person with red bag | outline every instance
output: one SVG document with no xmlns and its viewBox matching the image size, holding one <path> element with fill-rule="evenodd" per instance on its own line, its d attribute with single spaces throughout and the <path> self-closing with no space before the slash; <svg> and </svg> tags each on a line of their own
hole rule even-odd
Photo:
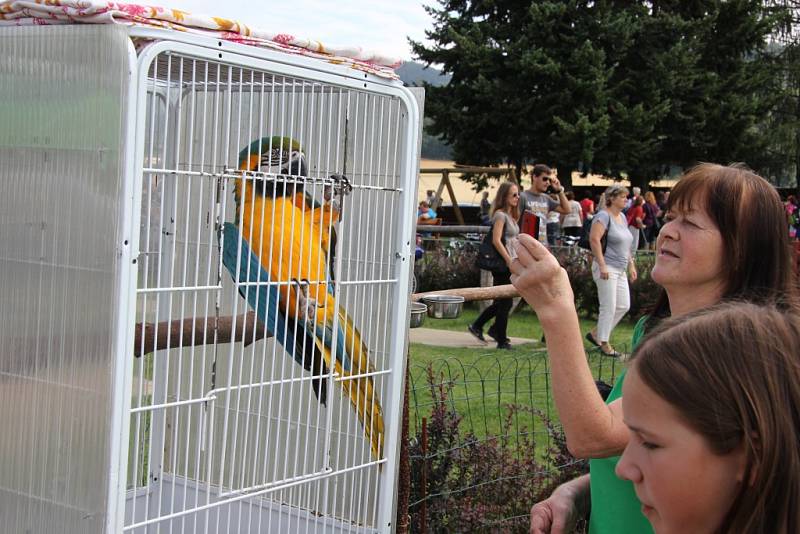
<svg viewBox="0 0 800 534">
<path fill-rule="evenodd" d="M 520 222 L 520 232 L 530 235 L 542 243 L 547 244 L 547 233 L 546 226 L 548 212 L 555 211 L 565 215 L 571 213 L 571 207 L 559 180 L 553 175 L 549 166 L 542 164 L 537 164 L 533 167 L 530 188 L 521 192 L 519 208 L 521 213 Z M 557 193 L 559 201 L 555 201 L 549 195 Z"/>
<path fill-rule="evenodd" d="M 643 205 L 644 201 L 640 195 L 637 195 L 634 199 L 632 204 L 626 214 L 628 227 L 630 232 L 633 237 L 632 251 L 638 250 L 640 234 L 645 227 L 643 220 L 645 216 Z"/>
</svg>

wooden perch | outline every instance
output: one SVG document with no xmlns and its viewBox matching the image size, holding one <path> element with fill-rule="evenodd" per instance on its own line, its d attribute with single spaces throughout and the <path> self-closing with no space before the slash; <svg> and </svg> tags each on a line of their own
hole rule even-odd
<svg viewBox="0 0 800 534">
<path fill-rule="evenodd" d="M 235 336 L 232 340 L 232 334 L 234 323 L 234 317 L 229 316 L 216 318 L 212 317 L 182 318 L 169 322 L 135 324 L 134 356 L 139 357 L 160 350 L 217 343 L 228 343 L 242 341 L 243 337 L 246 345 L 269 336 L 263 323 L 256 319 L 253 311 L 235 317 Z"/>
<path fill-rule="evenodd" d="M 465 301 L 490 300 L 501 298 L 513 298 L 521 296 L 511 283 L 506 285 L 474 288 L 462 288 L 434 291 L 412 294 L 412 301 L 418 301 L 426 296 L 435 295 L 443 295 L 460 296 L 464 297 Z"/>
<path fill-rule="evenodd" d="M 246 346 L 254 341 L 269 337 L 264 324 L 256 319 L 253 311 L 234 317 L 229 316 L 217 318 L 209 317 L 186 318 L 157 323 L 139 323 L 135 325 L 134 356 L 139 357 L 161 350 L 183 347 L 197 346 L 216 343 L 227 343 L 244 341 Z M 417 301 L 428 295 L 452 295 L 463 296 L 466 301 L 487 300 L 518 297 L 518 293 L 512 284 L 507 285 L 475 288 L 462 288 L 419 293 L 412 295 L 412 300 Z M 235 338 L 231 338 L 235 321 Z"/>
</svg>

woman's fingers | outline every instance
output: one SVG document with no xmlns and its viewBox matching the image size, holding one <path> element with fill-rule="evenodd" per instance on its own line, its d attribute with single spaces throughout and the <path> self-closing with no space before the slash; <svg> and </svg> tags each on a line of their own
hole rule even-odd
<svg viewBox="0 0 800 534">
<path fill-rule="evenodd" d="M 539 261 L 545 258 L 549 255 L 549 252 L 545 246 L 528 234 L 519 234 L 517 242 L 517 252 L 520 257 L 525 257 L 529 262 L 534 260 Z M 524 261 L 523 264 L 527 264 Z"/>
<path fill-rule="evenodd" d="M 511 255 L 513 259 L 510 268 L 512 275 L 521 276 L 527 270 L 532 269 L 536 270 L 537 262 L 547 255 L 537 258 L 539 251 L 537 247 L 544 249 L 545 254 L 549 254 L 543 246 L 530 236 L 526 234 L 520 234 L 513 245 L 516 253 Z"/>
<path fill-rule="evenodd" d="M 553 276 L 552 271 L 559 267 L 558 263 L 545 246 L 527 234 L 520 234 L 516 246 L 516 259 L 510 267 L 512 274 L 518 277 L 529 275 L 525 278 L 534 278 L 529 281 L 542 281 L 542 277 L 547 278 Z"/>
</svg>

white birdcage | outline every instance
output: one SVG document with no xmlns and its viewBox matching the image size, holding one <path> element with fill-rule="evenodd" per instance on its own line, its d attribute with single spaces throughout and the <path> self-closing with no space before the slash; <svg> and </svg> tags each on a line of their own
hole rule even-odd
<svg viewBox="0 0 800 534">
<path fill-rule="evenodd" d="M 399 82 L 311 58 L 167 30 L 108 26 L 0 27 L 0 90 L 0 309 L 0 401 L 0 522 L 3 532 L 384 532 L 393 530 L 416 182 L 419 117 L 415 98 Z"/>
</svg>

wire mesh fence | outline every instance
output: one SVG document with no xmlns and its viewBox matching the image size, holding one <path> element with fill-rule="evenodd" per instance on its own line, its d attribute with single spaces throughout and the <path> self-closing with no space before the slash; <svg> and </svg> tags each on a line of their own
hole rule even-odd
<svg viewBox="0 0 800 534">
<path fill-rule="evenodd" d="M 586 463 L 575 459 L 568 453 L 551 395 L 548 359 L 544 349 L 531 349 L 523 354 L 498 356 L 491 351 L 475 356 L 450 357 L 427 363 L 409 362 L 409 457 L 411 465 L 410 511 L 412 532 L 463 532 L 481 530 L 527 533 L 530 505 L 548 495 L 555 486 L 586 471 Z M 607 394 L 623 364 L 593 351 L 586 355 L 601 394 Z"/>
</svg>

